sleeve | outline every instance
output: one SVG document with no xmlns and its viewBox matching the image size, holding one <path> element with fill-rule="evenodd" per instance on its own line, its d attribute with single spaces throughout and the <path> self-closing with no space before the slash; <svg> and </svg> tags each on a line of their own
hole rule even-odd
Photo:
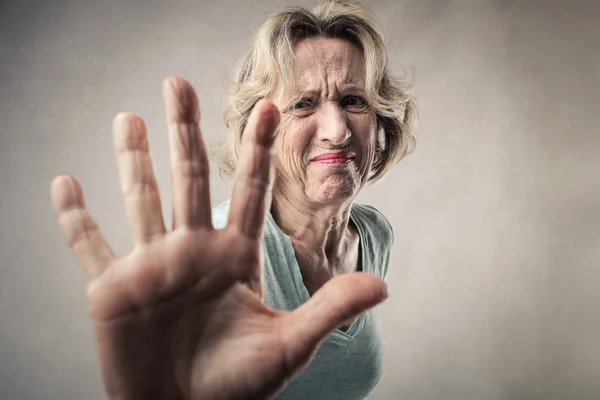
<svg viewBox="0 0 600 400">
<path fill-rule="evenodd" d="M 394 234 L 392 226 L 388 219 L 375 207 L 368 205 L 364 205 L 369 216 L 370 225 L 371 225 L 370 229 L 374 246 L 373 245 L 374 251 L 378 254 L 379 268 L 382 280 L 386 278 L 389 266 L 391 252 L 394 242 Z"/>
</svg>

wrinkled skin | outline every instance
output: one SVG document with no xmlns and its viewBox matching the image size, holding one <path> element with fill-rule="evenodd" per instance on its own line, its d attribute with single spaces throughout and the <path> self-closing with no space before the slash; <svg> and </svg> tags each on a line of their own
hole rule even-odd
<svg viewBox="0 0 600 400">
<path fill-rule="evenodd" d="M 303 210 L 316 214 L 317 220 L 329 221 L 350 208 L 353 201 L 367 181 L 373 163 L 377 125 L 375 112 L 369 105 L 367 100 L 365 62 L 363 55 L 357 46 L 344 39 L 316 37 L 303 39 L 297 42 L 294 47 L 295 65 L 293 83 L 287 92 L 279 81 L 275 90 L 274 103 L 283 110 L 281 135 L 277 157 L 279 175 L 276 189 L 277 197 L 286 198 L 294 205 L 285 210 L 286 214 L 296 209 Z M 339 164 L 323 164 L 313 160 L 316 156 L 338 152 L 353 153 L 352 161 Z"/>
<path fill-rule="evenodd" d="M 294 42 L 294 60 L 292 76 L 287 79 L 287 85 L 283 85 L 283 79 L 278 80 L 272 98 L 282 112 L 278 150 L 276 154 L 277 176 L 274 188 L 272 212 L 277 223 L 291 240 L 306 289 L 311 296 L 326 282 L 335 276 L 360 270 L 359 251 L 360 237 L 357 229 L 350 221 L 350 213 L 354 200 L 366 183 L 374 161 L 377 127 L 376 111 L 369 103 L 367 94 L 365 61 L 362 52 L 355 44 L 341 38 L 309 37 Z M 333 154 L 350 155 L 349 159 L 339 162 L 319 162 L 318 157 Z M 346 331 L 353 321 L 349 319 L 339 328 Z"/>
<path fill-rule="evenodd" d="M 69 244 L 88 276 L 87 292 L 91 317 L 95 331 L 103 379 L 108 396 L 113 399 L 262 399 L 271 397 L 308 362 L 323 339 L 340 324 L 382 301 L 387 295 L 385 283 L 372 275 L 358 273 L 345 274 L 329 281 L 305 304 L 292 312 L 275 311 L 263 305 L 261 284 L 262 238 L 266 213 L 270 206 L 272 182 L 271 149 L 276 137 L 280 113 L 269 100 L 262 100 L 255 107 L 244 133 L 240 163 L 236 176 L 227 226 L 221 231 L 212 228 L 207 158 L 199 127 L 199 109 L 196 95 L 190 84 L 180 78 L 165 80 L 164 91 L 170 141 L 174 204 L 172 230 L 166 230 L 143 121 L 132 113 L 121 113 L 114 120 L 114 142 L 124 200 L 134 243 L 131 253 L 121 258 L 115 257 L 86 208 L 81 187 L 72 176 L 59 176 L 52 181 L 51 195 L 61 228 Z"/>
</svg>

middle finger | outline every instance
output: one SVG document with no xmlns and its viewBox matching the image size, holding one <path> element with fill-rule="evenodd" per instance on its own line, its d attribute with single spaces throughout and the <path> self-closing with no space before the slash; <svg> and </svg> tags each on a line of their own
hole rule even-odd
<svg viewBox="0 0 600 400">
<path fill-rule="evenodd" d="M 174 197 L 173 212 L 173 228 L 184 225 L 193 228 L 202 227 L 212 227 L 209 185 L 209 165 L 205 147 L 199 126 L 200 113 L 197 96 L 191 85 L 183 79 L 176 77 L 165 80 L 163 86 L 170 142 Z"/>
</svg>

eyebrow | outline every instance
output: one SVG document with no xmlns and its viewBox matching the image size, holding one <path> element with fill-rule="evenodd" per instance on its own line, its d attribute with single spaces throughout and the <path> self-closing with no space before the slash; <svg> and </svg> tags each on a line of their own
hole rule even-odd
<svg viewBox="0 0 600 400">
<path fill-rule="evenodd" d="M 339 88 L 339 92 L 353 92 L 366 93 L 365 89 L 352 83 L 347 83 L 349 84 L 344 84 Z M 322 91 L 322 89 L 318 87 L 310 87 L 302 89 L 302 88 L 297 87 L 293 89 L 295 95 L 300 93 L 304 94 L 313 95 Z"/>
</svg>

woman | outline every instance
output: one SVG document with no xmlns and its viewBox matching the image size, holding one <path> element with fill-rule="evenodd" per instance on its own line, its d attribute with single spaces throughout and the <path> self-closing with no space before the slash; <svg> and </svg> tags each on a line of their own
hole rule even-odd
<svg viewBox="0 0 600 400">
<path fill-rule="evenodd" d="M 88 293 L 106 390 L 111 398 L 265 398 L 300 399 L 364 398 L 379 380 L 381 359 L 377 317 L 373 311 L 363 312 L 386 298 L 385 276 L 392 239 L 391 225 L 376 209 L 352 203 L 365 183 L 379 179 L 408 149 L 413 105 L 408 92 L 389 77 L 384 46 L 368 15 L 355 3 L 328 0 L 311 12 L 299 10 L 276 13 L 264 23 L 239 69 L 226 119 L 230 137 L 221 149 L 221 170 L 236 176 L 231 200 L 218 206 L 211 215 L 208 179 L 208 161 L 200 133 L 197 98 L 191 86 L 179 77 L 166 80 L 164 90 L 170 139 L 174 194 L 173 230 L 165 229 L 143 121 L 131 112 L 117 115 L 114 125 L 114 138 L 122 189 L 135 245 L 132 254 L 117 260 L 85 208 L 80 185 L 71 176 L 56 177 L 51 194 L 66 238 L 89 276 Z M 312 359 L 306 370 L 293 378 Z"/>
</svg>

